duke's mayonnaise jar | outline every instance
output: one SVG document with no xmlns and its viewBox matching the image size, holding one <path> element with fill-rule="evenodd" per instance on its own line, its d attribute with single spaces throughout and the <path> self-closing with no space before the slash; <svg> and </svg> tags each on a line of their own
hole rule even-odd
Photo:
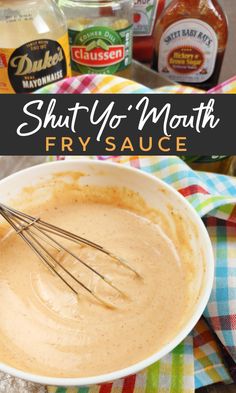
<svg viewBox="0 0 236 393">
<path fill-rule="evenodd" d="M 54 0 L 0 0 L 0 94 L 15 93 L 30 93 L 44 86 L 70 76 L 71 75 L 69 46 L 66 19 Z"/>
</svg>

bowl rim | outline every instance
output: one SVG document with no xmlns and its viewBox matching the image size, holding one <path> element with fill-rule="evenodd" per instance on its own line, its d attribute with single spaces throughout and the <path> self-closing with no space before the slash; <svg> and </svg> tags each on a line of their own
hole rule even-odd
<svg viewBox="0 0 236 393">
<path fill-rule="evenodd" d="M 117 163 L 97 160 L 85 159 L 80 159 L 66 160 L 47 162 L 38 165 L 32 166 L 14 173 L 0 180 L 0 186 L 16 177 L 20 177 L 29 172 L 39 170 L 43 167 L 58 167 L 58 173 L 61 167 L 74 164 L 75 168 L 69 170 L 76 171 L 77 164 L 92 164 L 107 167 L 116 167 L 120 169 L 134 174 L 138 173 L 146 178 L 156 182 L 158 186 L 165 188 L 183 203 L 191 215 L 205 239 L 206 246 L 204 251 L 206 260 L 205 279 L 206 284 L 200 297 L 195 307 L 195 311 L 189 321 L 184 325 L 179 333 L 168 343 L 162 348 L 149 357 L 130 366 L 113 372 L 96 376 L 86 377 L 50 377 L 29 373 L 7 365 L 0 362 L 0 370 L 13 376 L 32 382 L 38 383 L 43 385 L 64 386 L 68 387 L 72 386 L 76 386 L 80 387 L 106 383 L 135 374 L 151 365 L 169 353 L 186 338 L 201 317 L 209 299 L 213 285 L 214 277 L 214 266 L 215 268 L 213 249 L 207 230 L 200 217 L 189 201 L 170 185 L 153 175 L 140 170 Z M 48 170 L 48 174 L 52 173 Z"/>
</svg>

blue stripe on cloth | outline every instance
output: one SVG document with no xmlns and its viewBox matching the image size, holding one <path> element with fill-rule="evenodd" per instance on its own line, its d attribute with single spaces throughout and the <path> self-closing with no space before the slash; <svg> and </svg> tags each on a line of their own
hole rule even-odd
<svg viewBox="0 0 236 393">
<path fill-rule="evenodd" d="M 214 383 L 210 377 L 205 370 L 205 369 L 200 366 L 199 368 L 196 361 L 195 362 L 194 366 L 195 368 L 195 389 L 202 388 L 200 387 L 208 386 Z M 220 364 L 218 368 L 216 365 L 214 367 L 216 368 L 217 372 L 219 375 L 219 382 L 224 381 L 224 383 L 232 383 L 232 381 L 226 369 Z"/>
<path fill-rule="evenodd" d="M 218 241 L 213 243 L 216 260 L 216 267 L 215 282 L 214 287 L 211 294 L 209 302 L 204 312 L 204 315 L 209 321 L 211 324 L 211 317 L 215 316 L 219 318 L 219 319 L 232 314 L 232 301 L 234 302 L 236 298 L 236 288 L 231 288 L 229 281 L 232 276 L 229 275 L 228 264 L 229 264 L 228 249 L 229 249 L 227 241 L 228 240 L 227 223 L 222 220 L 218 220 L 218 224 L 215 230 L 216 232 L 215 234 Z M 227 343 L 227 347 L 235 347 L 235 340 L 234 336 L 235 332 L 232 330 L 226 330 L 222 325 L 221 330 L 221 334 L 223 337 L 225 343 Z M 214 315 L 212 315 L 212 309 L 213 305 L 216 309 Z"/>
<path fill-rule="evenodd" d="M 198 172 L 199 177 L 200 177 L 205 184 L 210 188 L 211 188 L 212 192 L 216 193 L 216 191 L 221 194 L 224 193 L 228 196 L 230 195 L 234 197 L 236 196 L 236 179 L 222 175 L 206 173 L 202 172 L 202 173 Z"/>
</svg>

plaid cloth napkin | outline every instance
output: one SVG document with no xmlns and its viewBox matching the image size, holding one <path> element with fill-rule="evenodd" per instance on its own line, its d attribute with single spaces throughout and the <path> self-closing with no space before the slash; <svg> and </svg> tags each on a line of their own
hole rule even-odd
<svg viewBox="0 0 236 393">
<path fill-rule="evenodd" d="M 193 87 L 178 85 L 174 85 L 170 86 L 166 86 L 153 90 L 157 93 L 172 94 L 199 94 L 206 93 L 201 90 L 193 88 Z M 218 85 L 207 92 L 209 94 L 236 94 L 236 76 Z"/>
<path fill-rule="evenodd" d="M 80 388 L 64 388 L 48 387 L 48 393 L 193 393 L 195 388 L 221 381 L 228 383 L 232 382 L 230 375 L 223 362 L 221 349 L 217 343 L 215 333 L 232 357 L 236 361 L 236 263 L 236 179 L 220 175 L 193 172 L 179 157 L 126 157 L 122 156 L 110 157 L 98 156 L 90 159 L 107 160 L 134 167 L 157 176 L 177 189 L 181 194 L 185 196 L 204 220 L 213 244 L 216 261 L 216 275 L 212 294 L 204 315 L 208 323 L 204 319 L 200 320 L 193 332 L 176 348 L 168 355 L 155 364 L 138 374 L 104 385 Z"/>
<path fill-rule="evenodd" d="M 114 94 L 119 93 L 143 93 L 143 94 L 152 92 L 149 88 L 137 83 L 130 80 L 111 75 L 101 75 L 97 74 L 95 75 L 82 75 L 78 77 L 72 77 L 44 87 L 36 91 L 36 93 L 41 94 L 92 94 L 98 94 L 110 93 Z"/>
</svg>

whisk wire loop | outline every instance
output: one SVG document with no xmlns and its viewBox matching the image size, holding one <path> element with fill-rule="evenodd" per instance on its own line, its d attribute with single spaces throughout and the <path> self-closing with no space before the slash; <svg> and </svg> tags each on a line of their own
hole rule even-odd
<svg viewBox="0 0 236 393">
<path fill-rule="evenodd" d="M 57 236 L 81 245 L 82 244 L 93 248 L 105 254 L 125 267 L 139 277 L 138 272 L 134 269 L 125 261 L 101 246 L 89 240 L 61 228 L 55 226 L 38 218 L 29 215 L 4 205 L 0 203 L 0 213 L 15 231 L 27 244 L 47 267 L 53 273 L 63 281 L 71 291 L 72 290 L 78 297 L 79 293 L 75 286 L 77 284 L 104 305 L 112 309 L 114 306 L 96 294 L 94 290 L 85 285 L 82 281 L 69 271 L 39 240 L 60 252 L 63 252 L 69 255 L 88 269 L 121 295 L 127 296 L 118 288 L 105 276 L 91 266 L 68 248 L 57 241 L 52 235 Z M 73 284 L 68 280 L 69 276 L 73 283 Z M 66 279 L 62 272 L 63 272 L 67 275 Z"/>
</svg>

